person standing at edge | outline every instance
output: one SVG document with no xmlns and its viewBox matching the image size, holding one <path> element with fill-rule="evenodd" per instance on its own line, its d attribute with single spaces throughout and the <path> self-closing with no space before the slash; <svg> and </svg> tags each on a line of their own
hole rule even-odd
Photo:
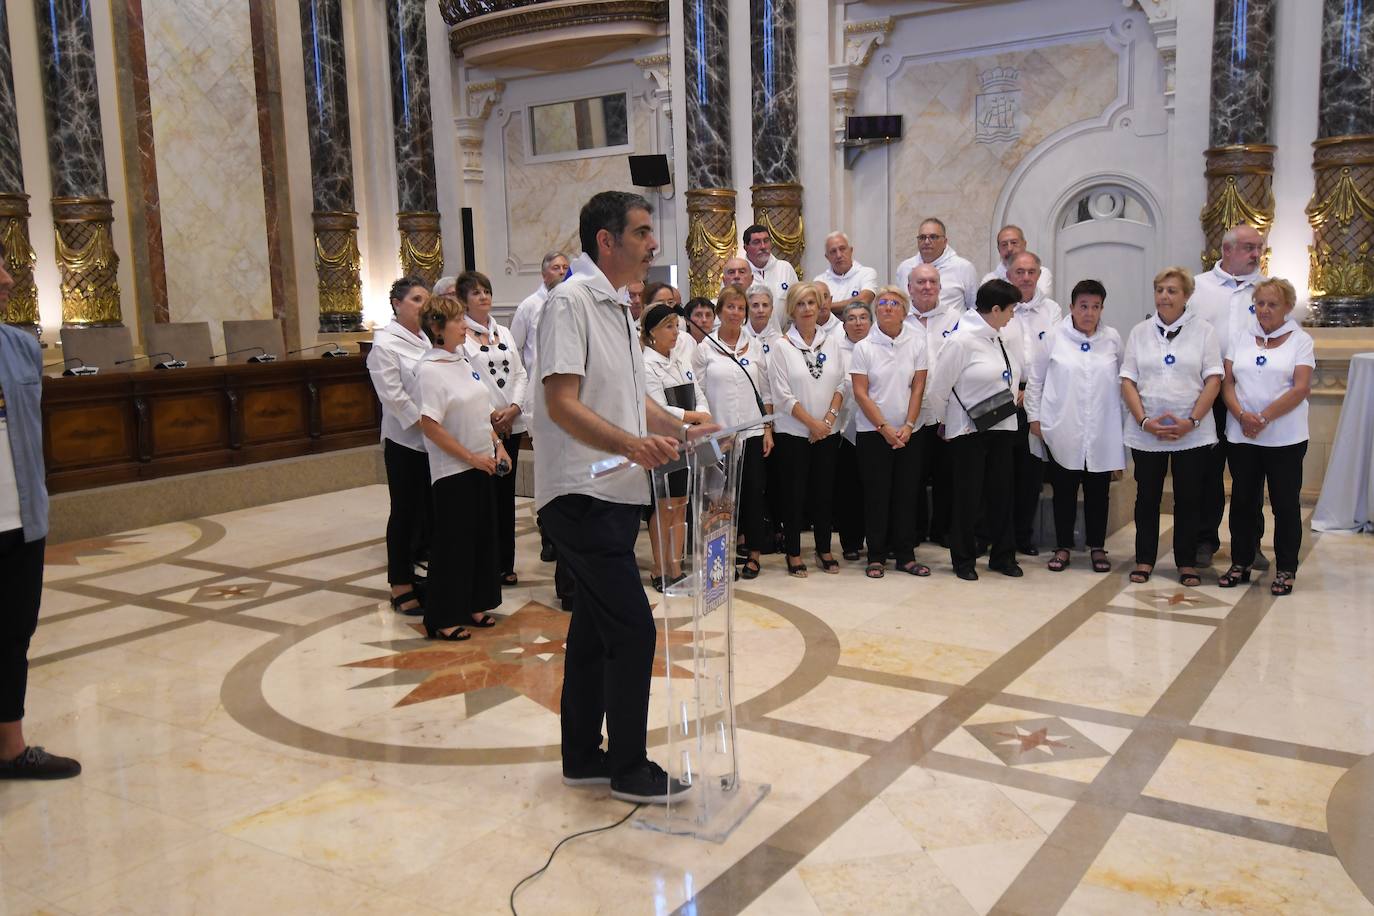
<svg viewBox="0 0 1374 916">
<path fill-rule="evenodd" d="M 642 355 L 628 310 L 625 287 L 643 279 L 657 249 L 649 202 L 637 194 L 607 190 L 592 197 L 579 213 L 579 234 L 583 253 L 573 262 L 573 276 L 550 292 L 538 330 L 540 386 L 536 389 L 536 504 L 563 566 L 575 581 L 575 599 L 566 642 L 561 707 L 562 766 L 565 785 L 610 785 L 612 797 L 636 803 L 661 803 L 689 788 L 647 758 L 646 739 L 650 686 L 657 633 L 633 552 L 643 511 L 651 496 L 646 476 L 633 468 L 593 480 L 587 470 L 594 462 L 622 455 L 642 468 L 653 469 L 676 458 L 682 424 L 648 397 Z M 603 716 L 606 722 L 608 749 L 601 750 Z M 694 428 L 697 434 L 710 434 L 716 427 L 705 425 Z"/>
<path fill-rule="evenodd" d="M 77 776 L 82 770 L 78 761 L 50 754 L 41 747 L 27 746 L 22 726 L 28 674 L 28 648 L 38 623 L 48 522 L 48 499 L 45 483 L 40 405 L 42 390 L 41 351 L 35 338 L 25 332 L 0 323 L 0 581 L 5 589 L 4 607 L 0 612 L 0 779 L 59 779 Z M 14 281 L 0 260 L 0 319 L 7 312 Z"/>
</svg>

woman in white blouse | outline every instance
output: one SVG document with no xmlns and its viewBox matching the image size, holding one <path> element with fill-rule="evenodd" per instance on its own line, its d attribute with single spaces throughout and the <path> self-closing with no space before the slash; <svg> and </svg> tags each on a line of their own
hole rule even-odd
<svg viewBox="0 0 1374 916">
<path fill-rule="evenodd" d="M 490 280 L 481 272 L 465 271 L 455 279 L 456 295 L 465 304 L 466 353 L 487 387 L 491 403 L 490 422 L 511 462 L 509 471 L 498 477 L 495 483 L 498 512 L 497 536 L 500 549 L 501 582 L 504 587 L 519 584 L 515 569 L 515 466 L 518 461 L 521 440 L 528 427 L 521 406 L 526 403 L 527 374 L 510 332 L 491 317 L 492 291 Z"/>
<path fill-rule="evenodd" d="M 781 338 L 781 333 L 772 319 L 775 305 L 771 288 L 765 284 L 754 283 L 746 291 L 748 320 L 744 327 L 745 333 L 751 337 L 760 339 L 763 345 L 770 349 Z"/>
<path fill-rule="evenodd" d="M 834 493 L 832 499 L 834 510 L 834 527 L 839 537 L 843 559 L 854 563 L 861 558 L 865 544 L 865 512 L 864 483 L 857 452 L 856 439 L 859 412 L 852 399 L 839 418 L 840 432 L 834 477 Z M 870 336 L 873 326 L 872 313 L 865 303 L 858 301 L 847 306 L 837 322 L 844 332 L 832 335 L 848 367 L 858 343 Z M 830 291 L 824 283 L 817 283 L 818 291 Z"/>
<path fill-rule="evenodd" d="M 1201 584 L 1195 564 L 1202 482 L 1209 450 L 1217 443 L 1216 425 L 1208 418 L 1224 372 L 1217 335 L 1210 324 L 1185 308 L 1195 286 L 1192 275 L 1182 267 L 1163 269 L 1153 280 L 1156 314 L 1135 326 L 1127 339 L 1120 373 L 1122 395 L 1128 412 L 1124 439 L 1132 454 L 1137 490 L 1134 513 L 1136 526 L 1135 565 L 1129 579 L 1140 584 L 1149 580 L 1157 558 L 1160 515 L 1164 478 L 1171 468 L 1173 485 L 1173 553 L 1181 584 L 1190 588 Z"/>
<path fill-rule="evenodd" d="M 839 564 L 831 554 L 833 478 L 840 431 L 837 422 L 849 386 L 845 361 L 836 341 L 819 331 L 816 323 L 822 306 L 818 284 L 802 282 L 790 287 L 785 306 L 791 327 L 769 356 L 769 378 L 777 414 L 775 438 L 781 478 L 790 488 L 783 503 L 786 562 L 790 576 L 806 578 L 808 568 L 800 561 L 802 519 L 808 506 L 818 560 L 827 573 L 837 573 Z"/>
<path fill-rule="evenodd" d="M 664 304 L 649 306 L 641 317 L 641 337 L 648 395 L 685 424 L 711 423 L 710 407 L 691 362 L 696 350 L 679 346 L 679 340 L 682 335 L 680 309 Z M 649 521 L 649 532 L 655 570 L 667 575 L 651 575 L 651 585 L 659 591 L 681 579 L 686 535 L 687 473 L 685 468 L 669 474 L 666 479 L 666 492 L 655 491 L 655 517 Z"/>
<path fill-rule="evenodd" d="M 1024 574 L 1016 561 L 1012 522 L 1012 473 L 1017 421 L 1014 404 L 1022 373 L 1018 348 L 1006 346 L 1000 331 L 1012 317 L 1021 292 L 1005 281 L 994 279 L 982 285 L 977 292 L 974 309 L 964 311 L 943 345 L 929 382 L 931 414 L 944 425 L 942 436 L 948 445 L 953 487 L 948 543 L 955 574 L 963 580 L 977 580 L 975 524 L 983 508 L 990 540 L 989 569 L 1015 578 Z M 1003 408 L 986 416 L 1003 418 L 980 432 L 969 411 L 981 414 L 992 397 L 1003 403 L 1010 394 L 1012 408 L 1009 413 Z"/>
<path fill-rule="evenodd" d="M 917 562 L 914 556 L 916 488 L 921 476 L 923 455 L 918 441 L 911 438 L 920 415 L 927 374 L 924 335 L 908 326 L 905 321 L 909 305 L 906 295 L 894 286 L 879 288 L 874 301 L 877 329 L 855 345 L 849 369 L 857 415 L 856 449 L 863 492 L 868 560 L 865 574 L 870 578 L 882 578 L 889 550 L 893 553 L 897 569 L 910 575 L 930 576 L 930 568 Z"/>
<path fill-rule="evenodd" d="M 1297 300 L 1294 286 L 1281 278 L 1258 281 L 1253 290 L 1254 319 L 1233 337 L 1225 367 L 1222 391 L 1227 410 L 1228 461 L 1232 478 L 1230 521 L 1232 566 L 1217 582 L 1223 588 L 1248 582 L 1259 539 L 1264 486 L 1266 479 L 1274 517 L 1275 573 L 1270 590 L 1277 597 L 1292 593 L 1301 542 L 1300 495 L 1304 457 L 1308 440 L 1308 399 L 1315 362 L 1313 338 L 1289 318 Z"/>
<path fill-rule="evenodd" d="M 432 553 L 432 584 L 425 598 L 424 627 L 429 639 L 456 641 L 470 637 L 464 626 L 492 627 L 497 620 L 486 612 L 501 605 L 498 546 L 490 534 L 498 522 L 494 480 L 503 463 L 508 467 L 510 459 L 492 426 L 490 400 L 478 368 L 465 354 L 464 304 L 452 295 L 438 295 L 429 302 L 425 315 L 427 328 L 440 343 L 427 353 L 417 375 L 417 394 L 431 477 L 435 512 L 435 529 Z"/>
<path fill-rule="evenodd" d="M 433 520 L 429 468 L 423 436 L 419 428 L 420 411 L 412 395 L 415 376 L 430 343 L 421 327 L 421 315 L 431 296 L 421 279 L 407 277 L 396 281 L 389 292 L 394 319 L 375 333 L 366 363 L 382 410 L 381 432 L 390 503 L 386 534 L 388 576 L 393 610 L 414 616 L 422 613 L 420 597 L 415 587 L 425 581 L 414 573 L 416 561 L 427 562 Z"/>
<path fill-rule="evenodd" d="M 1118 331 L 1100 322 L 1107 291 L 1098 280 L 1087 279 L 1074 285 L 1068 314 L 1052 326 L 1030 369 L 1024 402 L 1031 434 L 1044 442 L 1052 486 L 1057 548 L 1047 566 L 1054 573 L 1070 566 L 1079 492 L 1082 488 L 1086 543 L 1094 572 L 1107 573 L 1111 568 L 1105 548 L 1110 483 L 1114 473 L 1125 468 L 1119 376 L 1122 358 L 1122 343 Z"/>
<path fill-rule="evenodd" d="M 694 372 L 711 407 L 713 421 L 726 428 L 757 420 L 773 411 L 763 342 L 745 332 L 746 297 L 737 287 L 726 287 L 719 296 L 716 311 L 721 327 L 697 345 L 693 361 Z M 754 579 L 760 574 L 760 553 L 770 545 L 765 517 L 766 491 L 765 459 L 772 453 L 774 445 L 772 429 L 760 423 L 758 427 L 740 433 L 737 441 L 743 443 L 739 482 L 738 534 L 748 557 L 740 572 L 744 579 Z"/>
</svg>

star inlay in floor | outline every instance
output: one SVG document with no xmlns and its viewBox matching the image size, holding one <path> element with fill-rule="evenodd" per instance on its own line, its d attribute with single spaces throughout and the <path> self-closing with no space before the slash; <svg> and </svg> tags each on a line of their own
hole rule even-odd
<svg viewBox="0 0 1374 916">
<path fill-rule="evenodd" d="M 206 603 L 220 601 L 229 601 L 248 600 L 262 598 L 267 594 L 270 584 L 266 582 L 256 582 L 252 583 L 239 583 L 223 585 L 213 585 L 203 586 L 194 593 L 189 600 L 193 603 Z"/>
<path fill-rule="evenodd" d="M 115 536 L 99 537 L 47 546 L 44 553 L 45 565 L 55 565 L 78 566 L 81 558 L 88 557 L 116 555 L 120 552 L 117 548 L 143 544 L 144 540 L 128 535 L 113 535 Z"/>
<path fill-rule="evenodd" d="M 461 695 L 466 698 L 468 717 L 518 696 L 526 696 L 556 715 L 559 710 L 569 615 L 532 600 L 491 629 L 469 628 L 470 640 L 447 642 L 424 639 L 422 624 L 412 624 L 420 638 L 368 643 L 376 648 L 392 650 L 395 654 L 347 663 L 346 667 L 390 669 L 390 673 L 357 685 L 354 689 L 404 685 L 416 685 L 394 705 L 398 707 Z M 690 619 L 668 619 L 666 639 L 670 659 L 664 659 L 665 638 L 658 639 L 653 676 L 666 677 L 671 659 L 673 677 L 691 678 L 691 672 L 675 662 L 691 656 L 692 631 L 682 628 Z M 665 621 L 654 620 L 662 635 Z M 707 640 L 720 634 L 702 633 Z"/>
<path fill-rule="evenodd" d="M 1007 765 L 1015 766 L 1055 761 L 1107 756 L 1108 752 L 1060 718 L 1052 717 L 965 726 L 966 730 Z"/>
</svg>

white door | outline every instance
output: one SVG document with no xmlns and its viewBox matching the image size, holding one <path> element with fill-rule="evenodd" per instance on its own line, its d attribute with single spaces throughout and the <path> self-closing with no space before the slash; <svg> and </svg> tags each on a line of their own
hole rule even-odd
<svg viewBox="0 0 1374 916">
<path fill-rule="evenodd" d="M 1118 185 L 1100 185 L 1080 194 L 1064 208 L 1057 223 L 1054 266 L 1055 299 L 1068 311 L 1072 287 L 1082 279 L 1096 279 L 1108 289 L 1103 319 L 1120 332 L 1124 341 L 1131 328 L 1153 312 L 1152 279 L 1160 266 L 1156 259 L 1156 222 L 1146 203 L 1135 193 Z"/>
</svg>

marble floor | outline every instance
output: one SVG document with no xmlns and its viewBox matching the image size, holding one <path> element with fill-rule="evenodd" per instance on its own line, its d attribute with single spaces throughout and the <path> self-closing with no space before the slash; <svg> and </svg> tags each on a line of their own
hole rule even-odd
<svg viewBox="0 0 1374 916">
<path fill-rule="evenodd" d="M 1114 573 L 1094 576 L 1082 555 L 1061 575 L 1027 561 L 1027 578 L 959 582 L 944 555 L 922 549 L 934 577 L 864 580 L 859 564 L 794 581 L 771 556 L 760 579 L 737 584 L 735 641 L 742 773 L 772 790 L 721 845 L 625 826 L 572 841 L 515 900 L 520 913 L 872 914 L 877 913 L 1374 913 L 1374 602 L 1369 593 L 1374 538 L 1307 535 L 1296 593 L 1275 601 L 1263 581 L 1246 589 L 1180 588 L 1168 562 L 1146 586 L 1127 583 L 1131 530 L 1113 536 Z M 617 822 L 631 809 L 602 791 L 560 785 L 557 709 L 566 616 L 557 610 L 527 503 L 520 506 L 520 587 L 507 590 L 500 624 L 460 644 L 428 644 L 384 601 L 385 488 L 370 487 L 49 547 L 42 619 L 33 645 L 27 729 L 30 740 L 83 761 L 79 779 L 49 784 L 0 784 L 0 913 L 504 913 L 516 881 L 539 867 L 564 835 Z M 663 681 L 656 681 L 653 736 L 663 756 Z"/>
</svg>

